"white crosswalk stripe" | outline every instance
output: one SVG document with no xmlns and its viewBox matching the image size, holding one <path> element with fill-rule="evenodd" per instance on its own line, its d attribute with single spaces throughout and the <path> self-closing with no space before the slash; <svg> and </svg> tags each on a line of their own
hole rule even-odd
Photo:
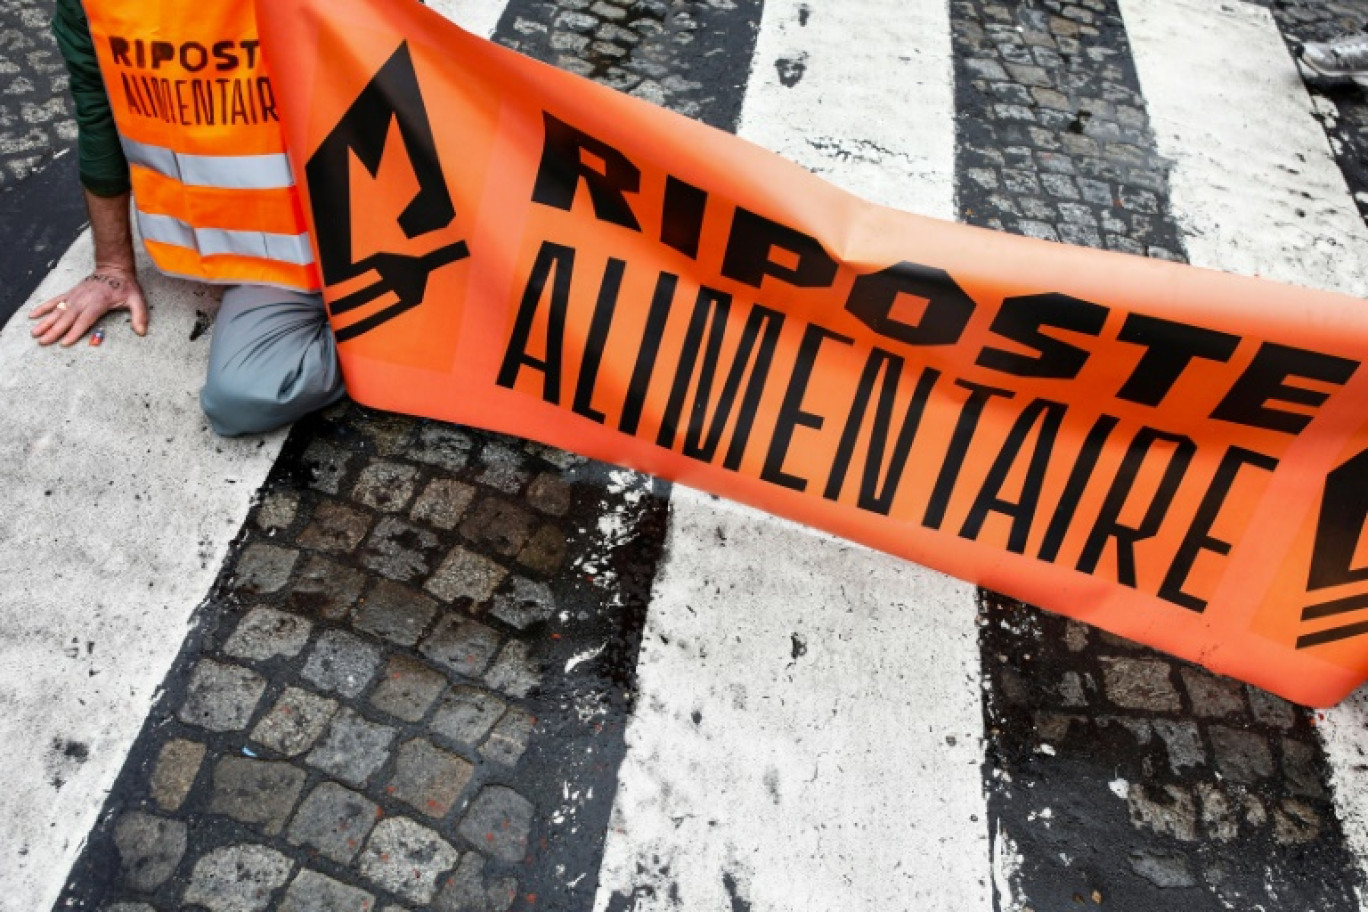
<svg viewBox="0 0 1368 912">
<path fill-rule="evenodd" d="M 631 725 L 596 908 L 605 909 L 612 895 L 637 896 L 635 909 L 722 909 L 739 897 L 756 910 L 988 909 L 992 900 L 981 769 L 982 730 L 974 587 L 938 573 L 676 487 L 667 554 L 651 604 L 639 670 L 639 708 Z M 868 198 L 940 218 L 953 218 L 954 125 L 949 23 L 943 3 L 900 3 L 896 17 L 872 0 L 816 7 L 786 0 L 766 3 L 739 133 Z"/>
</svg>

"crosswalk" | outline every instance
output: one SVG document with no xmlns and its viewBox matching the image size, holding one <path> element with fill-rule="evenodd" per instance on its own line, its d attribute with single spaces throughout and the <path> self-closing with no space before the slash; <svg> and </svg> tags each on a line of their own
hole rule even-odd
<svg viewBox="0 0 1368 912">
<path fill-rule="evenodd" d="M 979 596 L 972 585 L 677 486 L 635 675 L 637 698 L 597 878 L 596 912 L 663 910 L 1040 909 L 1009 825 L 990 814 L 986 756 L 996 734 L 984 722 Z M 194 331 L 204 292 L 183 283 L 153 280 L 156 334 L 135 344 L 126 326 L 113 329 L 98 365 L 81 347 L 59 355 L 34 349 L 19 318 L 0 333 L 4 462 L 12 468 L 0 500 L 0 812 L 11 822 L 0 850 L 0 910 L 50 909 L 162 682 L 284 438 L 223 442 L 204 429 L 194 399 L 206 349 Z M 1171 215 L 1192 264 L 1368 296 L 1368 234 L 1273 18 L 1261 5 L 1170 0 L 1122 0 L 1118 9 L 1159 154 L 1168 162 Z M 736 132 L 869 199 L 938 218 L 957 218 L 957 137 L 963 115 L 957 108 L 950 4 L 933 0 L 767 0 L 745 85 L 743 92 Z M 1319 718 L 1339 819 L 1324 838 L 1344 840 L 1360 867 L 1368 857 L 1367 768 L 1362 758 L 1368 698 L 1356 697 Z M 429 5 L 480 35 L 511 29 L 517 2 L 436 0 Z M 33 300 L 71 284 L 90 255 L 83 238 L 49 276 Z M 1129 909 L 1124 893 L 1078 901 Z M 1368 873 L 1341 871 L 1347 891 Z"/>
</svg>

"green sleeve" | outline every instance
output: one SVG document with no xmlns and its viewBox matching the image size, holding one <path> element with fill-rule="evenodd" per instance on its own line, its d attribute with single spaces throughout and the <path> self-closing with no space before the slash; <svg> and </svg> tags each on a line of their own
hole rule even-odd
<svg viewBox="0 0 1368 912">
<path fill-rule="evenodd" d="M 80 0 L 56 0 L 52 30 L 70 75 L 70 91 L 75 105 L 78 134 L 79 171 L 82 184 L 92 194 L 103 197 L 116 196 L 130 191 L 129 169 L 120 144 L 114 119 L 99 68 L 87 19 Z"/>
</svg>

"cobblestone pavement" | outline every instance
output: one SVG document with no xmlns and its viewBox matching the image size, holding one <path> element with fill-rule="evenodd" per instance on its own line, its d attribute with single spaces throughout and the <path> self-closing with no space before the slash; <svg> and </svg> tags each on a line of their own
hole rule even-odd
<svg viewBox="0 0 1368 912">
<path fill-rule="evenodd" d="M 597 846 L 606 830 L 644 610 L 661 539 L 664 505 L 658 486 L 646 479 L 538 445 L 344 404 L 296 426 L 239 544 L 138 742 L 59 907 L 145 912 L 150 909 L 259 910 L 488 910 L 587 907 L 597 880 Z M 598 522 L 607 515 L 624 534 L 605 543 Z"/>
<path fill-rule="evenodd" d="M 1093 629 L 984 591 L 981 646 L 985 673 L 990 825 L 998 856 L 1019 858 L 1019 893 L 1034 910 L 1097 904 L 1121 910 L 1261 908 L 1356 909 L 1334 811 L 1322 786 L 1325 760 L 1310 713 L 1268 694 Z M 1118 9 L 1110 0 L 1043 0 L 1042 4 L 958 0 L 951 5 L 957 73 L 961 221 L 1031 236 L 1179 261 L 1186 260 L 1169 208 L 1165 162 L 1158 157 Z M 1357 88 L 1329 90 L 1339 107 L 1321 106 L 1354 189 L 1361 191 L 1367 105 Z M 1344 29 L 1349 8 L 1277 2 L 1274 14 L 1300 38 L 1322 37 Z"/>
<path fill-rule="evenodd" d="M 67 77 L 55 43 L 47 27 L 51 14 L 51 3 L 40 0 L 8 0 L 0 6 L 0 87 L 0 190 L 7 189 L 40 168 L 62 150 L 71 148 L 76 138 L 76 128 L 66 90 Z"/>
</svg>

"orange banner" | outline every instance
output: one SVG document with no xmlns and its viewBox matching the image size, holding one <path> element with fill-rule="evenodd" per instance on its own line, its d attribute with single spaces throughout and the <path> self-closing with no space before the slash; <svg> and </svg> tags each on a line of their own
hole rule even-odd
<svg viewBox="0 0 1368 912">
<path fill-rule="evenodd" d="M 742 140 L 472 37 L 420 5 L 382 0 L 270 0 L 258 9 L 296 174 L 301 175 L 349 392 L 360 403 L 518 434 L 726 496 L 907 558 L 1132 638 L 1308 704 L 1334 703 L 1368 677 L 1368 371 L 1368 309 L 1357 299 L 934 221 L 867 203 Z"/>
</svg>

